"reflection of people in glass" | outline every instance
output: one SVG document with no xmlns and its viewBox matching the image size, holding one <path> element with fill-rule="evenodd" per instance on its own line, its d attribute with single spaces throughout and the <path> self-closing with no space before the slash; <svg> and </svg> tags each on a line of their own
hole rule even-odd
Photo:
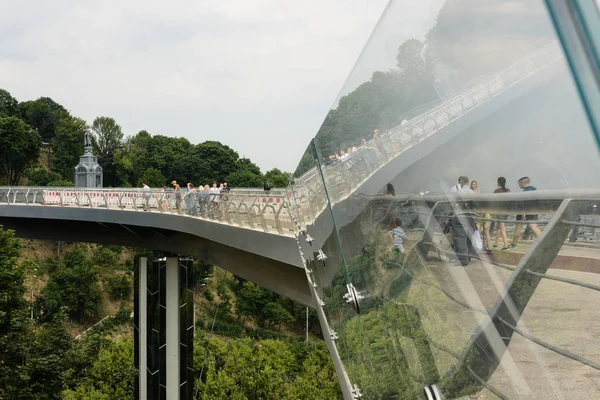
<svg viewBox="0 0 600 400">
<path fill-rule="evenodd" d="M 479 194 L 481 193 L 478 187 L 478 184 L 476 180 L 472 180 L 470 186 L 471 189 L 474 193 Z"/>
<path fill-rule="evenodd" d="M 495 235 L 495 243 L 493 247 L 496 248 L 498 247 L 498 242 L 501 236 L 504 243 L 502 250 L 509 250 L 507 235 L 506 234 L 506 227 L 504 222 L 498 222 Z M 499 177 L 497 180 L 498 188 L 493 193 L 506 193 L 510 192 L 510 189 L 506 188 L 506 179 L 503 177 Z M 509 217 L 506 215 L 496 215 L 496 219 L 505 220 Z"/>
<path fill-rule="evenodd" d="M 530 184 L 530 177 L 523 177 L 518 180 L 519 186 L 523 192 L 534 191 L 538 189 Z M 516 248 L 519 237 L 521 232 L 522 224 L 518 222 L 515 226 L 512 242 L 510 246 L 512 248 Z M 538 216 L 536 215 L 517 215 L 517 221 L 533 221 L 537 220 Z M 537 224 L 529 224 L 529 227 L 534 234 L 538 237 L 542 234 Z"/>
<path fill-rule="evenodd" d="M 389 182 L 386 186 L 386 190 L 384 194 L 384 196 L 395 196 L 395 190 L 394 186 L 390 183 Z"/>
<path fill-rule="evenodd" d="M 482 237 L 484 247 L 483 248 L 484 251 L 490 251 L 489 247 L 491 242 L 490 227 L 490 223 L 489 219 L 491 218 L 491 214 L 485 213 L 479 215 L 484 217 L 478 221 L 478 226 L 481 232 L 483 232 Z M 481 194 L 479 187 L 478 189 L 478 184 L 476 180 L 472 180 L 470 185 L 470 189 L 477 194 Z"/>
<path fill-rule="evenodd" d="M 458 183 L 451 188 L 450 191 L 451 193 L 464 194 L 474 194 L 473 190 L 469 187 L 469 178 L 466 176 L 460 176 L 458 179 Z"/>
<path fill-rule="evenodd" d="M 392 235 L 395 254 L 398 262 L 401 262 L 404 254 L 404 248 L 403 243 L 406 238 L 406 234 L 402 226 L 402 219 L 395 219 L 396 227 L 391 231 L 391 235 Z"/>
</svg>

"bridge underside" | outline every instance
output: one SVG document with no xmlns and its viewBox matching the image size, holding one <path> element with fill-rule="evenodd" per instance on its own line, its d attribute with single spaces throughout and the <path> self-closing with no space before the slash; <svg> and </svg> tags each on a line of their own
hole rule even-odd
<svg viewBox="0 0 600 400">
<path fill-rule="evenodd" d="M 295 238 L 269 234 L 228 225 L 179 216 L 103 209 L 79 209 L 64 207 L 20 206 L 0 205 L 0 225 L 15 231 L 16 236 L 29 239 L 106 244 L 112 244 L 149 249 L 159 252 L 185 255 L 204 260 L 288 298 L 314 308 L 314 306 L 300 258 Z M 221 242 L 233 243 L 227 246 Z"/>
</svg>

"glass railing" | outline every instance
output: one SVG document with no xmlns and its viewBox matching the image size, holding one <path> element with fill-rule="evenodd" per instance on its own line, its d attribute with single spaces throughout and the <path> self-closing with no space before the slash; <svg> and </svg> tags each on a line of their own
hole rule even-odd
<svg viewBox="0 0 600 400">
<path fill-rule="evenodd" d="M 363 399 L 508 398 L 594 398 L 600 396 L 596 382 L 600 377 L 600 316 L 595 305 L 600 299 L 600 179 L 597 175 L 600 159 L 589 120 L 543 1 L 478 2 L 465 0 L 430 0 L 414 5 L 391 1 L 347 82 L 300 164 L 291 188 L 302 230 L 297 236 L 307 263 L 307 277 L 315 292 L 336 350 L 332 354 L 348 397 L 360 393 Z"/>
</svg>

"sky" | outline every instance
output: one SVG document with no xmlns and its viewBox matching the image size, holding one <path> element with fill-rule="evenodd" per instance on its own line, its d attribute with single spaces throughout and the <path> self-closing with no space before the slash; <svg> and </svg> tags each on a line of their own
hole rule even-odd
<svg viewBox="0 0 600 400">
<path fill-rule="evenodd" d="M 7 2 L 0 17 L 0 85 L 20 101 L 50 97 L 90 124 L 96 116 L 112 116 L 129 136 L 143 129 L 153 134 L 185 137 L 195 144 L 207 140 L 218 140 L 254 161 L 265 171 L 274 167 L 289 171 L 294 170 L 310 138 L 314 136 L 328 111 L 337 99 L 342 88 L 347 91 L 369 77 L 372 69 L 394 61 L 385 56 L 366 68 L 357 68 L 344 87 L 347 78 L 387 4 L 387 0 L 341 0 L 290 2 L 271 0 L 213 0 L 183 1 L 129 0 L 125 2 L 106 0 L 75 1 L 71 0 L 32 0 L 25 2 Z"/>
</svg>

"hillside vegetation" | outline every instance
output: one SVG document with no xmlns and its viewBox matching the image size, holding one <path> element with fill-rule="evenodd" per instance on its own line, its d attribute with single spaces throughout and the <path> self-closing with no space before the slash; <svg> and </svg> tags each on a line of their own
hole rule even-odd
<svg viewBox="0 0 600 400">
<path fill-rule="evenodd" d="M 3 294 L 0 305 L 0 399 L 132 399 L 136 372 L 133 362 L 132 299 L 133 287 L 133 258 L 147 251 L 110 246 L 21 240 L 14 238 L 13 232 L 0 229 L 0 285 Z M 342 396 L 314 311 L 308 314 L 309 338 L 306 342 L 306 308 L 204 262 L 194 264 L 196 333 L 195 337 L 194 364 L 198 377 L 195 389 L 199 399 L 336 399 Z"/>
</svg>

